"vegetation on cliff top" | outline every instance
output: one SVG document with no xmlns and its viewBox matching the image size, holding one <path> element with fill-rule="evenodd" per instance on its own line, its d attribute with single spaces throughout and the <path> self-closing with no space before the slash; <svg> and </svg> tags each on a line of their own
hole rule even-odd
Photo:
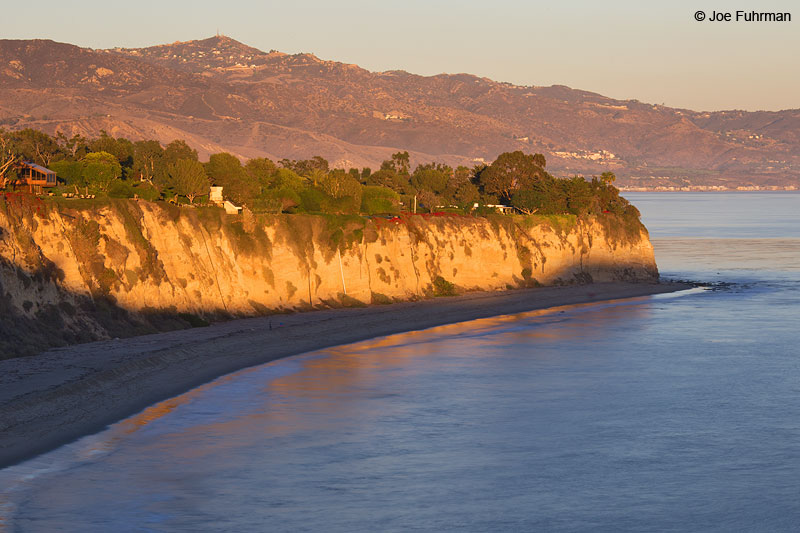
<svg viewBox="0 0 800 533">
<path fill-rule="evenodd" d="M 30 161 L 57 171 L 59 186 L 53 189 L 55 195 L 71 194 L 101 198 L 140 198 L 153 201 L 163 200 L 178 204 L 208 203 L 210 186 L 222 186 L 226 198 L 254 213 L 306 213 L 348 215 L 396 214 L 402 211 L 426 213 L 444 211 L 482 215 L 496 212 L 496 205 L 505 205 L 520 213 L 542 215 L 597 215 L 610 229 L 635 230 L 641 228 L 638 211 L 624 199 L 613 185 L 615 177 L 610 171 L 587 180 L 583 177 L 555 178 L 545 170 L 546 162 L 543 154 L 526 154 L 520 151 L 502 153 L 491 164 L 452 168 L 440 163 L 419 164 L 412 170 L 409 152 L 397 152 L 377 170 L 352 168 L 348 170 L 331 168 L 326 160 L 318 156 L 305 160 L 282 160 L 277 163 L 265 158 L 250 159 L 244 163 L 229 153 L 212 154 L 207 162 L 199 163 L 197 152 L 182 140 L 173 141 L 165 147 L 155 140 L 132 141 L 103 133 L 98 139 L 87 139 L 79 135 L 53 137 L 36 130 L 7 131 L 0 129 L 0 189 L 13 189 L 18 182 L 16 171 L 20 162 Z"/>
</svg>

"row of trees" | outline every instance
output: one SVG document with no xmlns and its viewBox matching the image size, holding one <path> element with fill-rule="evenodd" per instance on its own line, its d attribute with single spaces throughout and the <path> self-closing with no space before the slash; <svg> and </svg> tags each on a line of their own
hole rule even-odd
<svg viewBox="0 0 800 533">
<path fill-rule="evenodd" d="M 546 172 L 543 154 L 526 154 L 520 151 L 503 153 L 489 165 L 451 167 L 440 163 L 419 164 L 412 170 L 408 152 L 397 152 L 374 172 L 369 168 L 344 170 L 330 167 L 328 161 L 318 156 L 305 160 L 281 160 L 277 164 L 266 158 L 253 158 L 244 163 L 230 153 L 214 153 L 205 164 L 199 161 L 197 152 L 180 139 L 165 146 L 154 140 L 133 141 L 104 134 L 95 139 L 59 134 L 55 138 L 32 128 L 13 132 L 0 130 L 0 189 L 14 180 L 14 162 L 32 161 L 52 169 L 66 186 L 116 197 L 139 197 L 150 200 L 161 199 L 192 203 L 209 194 L 210 185 L 224 186 L 224 195 L 237 204 L 263 212 L 392 213 L 415 204 L 424 212 L 452 207 L 471 211 L 476 203 L 482 206 L 502 203 L 516 207 L 520 212 L 545 214 L 614 212 L 621 215 L 635 211 L 613 186 L 614 175 L 609 172 L 588 181 L 582 177 L 558 179 Z"/>
</svg>

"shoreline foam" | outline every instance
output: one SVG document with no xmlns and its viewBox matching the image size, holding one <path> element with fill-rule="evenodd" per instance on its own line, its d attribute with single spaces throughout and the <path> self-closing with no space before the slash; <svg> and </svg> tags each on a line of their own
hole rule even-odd
<svg viewBox="0 0 800 533">
<path fill-rule="evenodd" d="M 120 340 L 104 341 L 51 350 L 36 356 L 0 361 L 0 469 L 28 459 L 86 435 L 94 433 L 155 403 L 182 393 L 228 373 L 289 356 L 388 335 L 488 317 L 568 305 L 645 296 L 692 288 L 688 283 L 601 283 L 588 285 L 471 293 L 462 296 L 363 308 L 338 309 L 236 320 L 196 329 L 175 331 Z"/>
</svg>

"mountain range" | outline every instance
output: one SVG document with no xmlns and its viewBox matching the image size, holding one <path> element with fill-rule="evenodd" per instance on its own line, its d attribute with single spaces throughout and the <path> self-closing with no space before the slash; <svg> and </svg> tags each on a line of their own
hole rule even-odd
<svg viewBox="0 0 800 533">
<path fill-rule="evenodd" d="M 777 111 L 734 111 L 701 112 L 612 98 L 563 86 L 520 86 L 466 74 L 416 75 L 402 71 L 371 72 L 355 65 L 320 59 L 311 54 L 289 54 L 252 48 L 224 35 L 206 39 L 141 48 L 90 49 L 48 40 L 0 40 L 0 126 L 7 129 L 36 128 L 47 132 L 96 136 L 102 131 L 132 139 L 187 140 L 202 156 L 225 150 L 243 158 L 260 157 L 302 159 L 321 154 L 336 167 L 377 167 L 394 152 L 408 150 L 414 163 L 437 161 L 470 166 L 493 160 L 500 152 L 518 150 L 546 155 L 549 170 L 557 175 L 617 173 L 620 185 L 649 187 L 699 185 L 710 187 L 762 186 L 771 187 L 800 186 L 800 109 Z"/>
</svg>

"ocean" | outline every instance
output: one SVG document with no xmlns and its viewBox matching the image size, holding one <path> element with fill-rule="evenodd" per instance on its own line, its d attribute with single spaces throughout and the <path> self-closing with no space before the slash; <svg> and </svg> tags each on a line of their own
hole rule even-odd
<svg viewBox="0 0 800 533">
<path fill-rule="evenodd" d="M 800 356 L 798 333 L 800 306 L 800 192 L 738 193 L 627 193 L 649 228 L 663 278 L 698 281 L 704 286 L 677 293 L 497 317 L 382 338 L 293 357 L 238 372 L 150 408 L 99 433 L 0 472 L 0 531 L 562 531 L 796 531 L 800 520 Z"/>
</svg>

